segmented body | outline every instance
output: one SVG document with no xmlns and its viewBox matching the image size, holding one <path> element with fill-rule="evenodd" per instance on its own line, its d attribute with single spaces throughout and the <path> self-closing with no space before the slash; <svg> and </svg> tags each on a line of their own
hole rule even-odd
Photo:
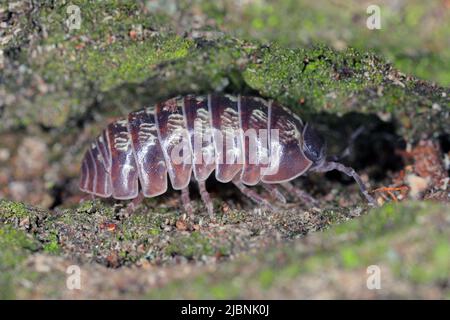
<svg viewBox="0 0 450 320">
<path fill-rule="evenodd" d="M 178 190 L 186 188 L 190 181 L 192 173 L 195 179 L 200 182 L 205 180 L 214 172 L 217 180 L 221 182 L 237 181 L 247 185 L 255 185 L 259 183 L 283 183 L 304 174 L 311 166 L 313 162 L 304 155 L 301 144 L 304 125 L 300 118 L 274 101 L 269 101 L 256 97 L 221 95 L 213 95 L 201 96 L 189 95 L 174 98 L 145 109 L 130 113 L 126 120 L 120 120 L 110 124 L 95 141 L 86 153 L 82 163 L 81 190 L 101 197 L 112 197 L 116 199 L 135 199 L 141 191 L 145 197 L 153 197 L 164 193 L 168 188 L 167 175 L 173 188 Z"/>
</svg>

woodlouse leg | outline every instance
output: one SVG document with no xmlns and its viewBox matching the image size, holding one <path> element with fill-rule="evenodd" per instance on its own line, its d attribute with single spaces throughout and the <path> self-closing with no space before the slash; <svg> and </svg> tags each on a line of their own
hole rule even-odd
<svg viewBox="0 0 450 320">
<path fill-rule="evenodd" d="M 214 215 L 214 210 L 213 203 L 207 190 L 206 191 L 205 181 L 198 181 L 198 184 L 201 198 L 206 207 L 210 217 L 213 217 Z"/>
<path fill-rule="evenodd" d="M 294 195 L 295 197 L 309 205 L 312 205 L 317 204 L 317 200 L 315 199 L 310 195 L 306 192 L 296 187 L 289 182 L 280 183 L 289 193 Z"/>
<path fill-rule="evenodd" d="M 262 187 L 271 194 L 271 196 L 284 204 L 288 203 L 287 202 L 286 199 L 279 189 L 274 185 L 272 184 L 261 183 Z"/>
<path fill-rule="evenodd" d="M 242 182 L 236 179 L 232 181 L 233 183 L 242 193 L 255 202 L 261 205 L 263 205 L 269 208 L 273 211 L 275 211 L 276 207 L 271 204 L 270 201 L 253 190 L 244 185 Z"/>
<path fill-rule="evenodd" d="M 182 189 L 181 192 L 182 192 L 181 197 L 183 206 L 188 214 L 189 216 L 193 216 L 193 209 L 190 198 L 189 193 L 189 186 L 186 186 L 188 187 Z"/>
<path fill-rule="evenodd" d="M 134 212 L 139 205 L 143 202 L 144 198 L 144 196 L 142 192 L 139 192 L 137 197 L 135 198 L 128 204 L 126 209 L 129 214 L 135 213 Z"/>
<path fill-rule="evenodd" d="M 319 168 L 315 169 L 315 171 L 322 172 L 327 172 L 333 170 L 337 170 L 351 177 L 355 180 L 359 187 L 361 192 L 365 197 L 370 204 L 377 207 L 377 203 L 374 198 L 370 195 L 360 177 L 355 171 L 353 168 L 344 166 L 343 164 L 336 162 L 324 162 Z"/>
</svg>

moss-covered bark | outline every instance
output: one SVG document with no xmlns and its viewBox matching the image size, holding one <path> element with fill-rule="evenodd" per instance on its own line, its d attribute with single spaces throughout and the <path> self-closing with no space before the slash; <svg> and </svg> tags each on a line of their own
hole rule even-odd
<svg viewBox="0 0 450 320">
<path fill-rule="evenodd" d="M 410 202 L 399 205 L 387 205 L 362 217 L 345 222 L 345 217 L 338 217 L 341 222 L 324 232 L 313 234 L 299 240 L 289 241 L 283 234 L 292 227 L 278 215 L 268 214 L 264 219 L 244 213 L 237 223 L 224 217 L 215 223 L 208 222 L 182 231 L 169 222 L 177 216 L 149 212 L 121 220 L 114 219 L 99 206 L 85 207 L 89 211 L 67 212 L 57 215 L 32 208 L 16 208 L 14 203 L 2 202 L 2 226 L 0 230 L 0 254 L 2 297 L 102 298 L 121 297 L 160 298 L 406 298 L 449 298 L 448 286 L 450 265 L 448 206 L 429 203 Z M 67 277 L 66 267 L 76 264 L 82 269 L 82 286 L 80 290 L 69 290 L 65 285 Z M 381 269 L 381 290 L 369 290 L 366 285 L 368 267 L 374 265 Z M 303 229 L 295 234 L 308 232 L 308 224 L 317 228 L 316 219 L 324 219 L 307 212 L 303 215 Z M 117 267 L 122 264 L 135 265 L 132 269 L 125 267 L 115 270 L 106 267 Z M 288 243 L 275 245 L 274 237 L 281 237 Z M 322 221 L 324 227 L 330 223 L 337 223 L 335 219 Z M 88 261 L 96 261 L 102 264 L 93 264 Z M 228 261 L 230 255 L 236 258 Z"/>
<path fill-rule="evenodd" d="M 450 275 L 450 253 L 448 225 L 448 207 L 423 203 L 410 203 L 399 205 L 390 205 L 372 212 L 366 216 L 335 227 L 323 233 L 313 235 L 289 245 L 272 249 L 254 257 L 244 257 L 238 261 L 223 266 L 213 273 L 172 282 L 162 290 L 151 291 L 148 297 L 157 298 L 244 298 L 248 297 L 257 298 L 363 298 L 448 298 L 450 293 L 446 288 Z M 381 290 L 370 290 L 366 284 L 370 274 L 366 271 L 370 265 L 380 267 Z"/>
<path fill-rule="evenodd" d="M 161 18 L 141 10 L 143 6 L 133 2 L 104 1 L 99 4 L 87 1 L 76 2 L 82 15 L 81 30 L 69 30 L 64 24 L 68 18 L 66 4 L 43 4 L 31 9 L 24 2 L 20 8 L 9 9 L 17 25 L 11 32 L 16 35 L 8 40 L 3 47 L 5 80 L 0 90 L 5 97 L 4 114 L 0 129 L 15 128 L 21 125 L 40 124 L 50 127 L 67 127 L 70 120 L 82 118 L 100 103 L 109 113 L 117 116 L 146 104 L 180 93 L 229 90 L 234 91 L 252 89 L 264 96 L 279 100 L 301 113 L 310 111 L 391 113 L 406 126 L 415 128 L 407 131 L 416 137 L 448 129 L 449 90 L 399 73 L 379 57 L 352 49 L 340 52 L 324 47 L 311 47 L 291 50 L 272 44 L 267 45 L 252 41 L 240 41 L 223 36 L 212 40 L 184 38 L 161 27 Z"/>
<path fill-rule="evenodd" d="M 201 1 L 194 3 L 206 17 L 213 17 L 216 23 L 195 28 L 190 15 L 192 8 L 181 2 L 173 8 L 170 1 L 155 8 L 143 1 L 79 1 L 70 2 L 80 7 L 82 20 L 80 30 L 71 30 L 66 26 L 68 3 L 48 1 L 32 4 L 26 0 L 0 6 L 0 16 L 7 26 L 0 34 L 0 115 L 0 198 L 12 198 L 18 201 L 0 200 L 0 298 L 135 297 L 249 298 L 348 297 L 448 297 L 448 205 L 411 202 L 370 211 L 360 198 L 356 186 L 345 184 L 342 177 L 310 176 L 301 184 L 318 197 L 318 205 L 312 209 L 296 203 L 276 212 L 267 212 L 248 204 L 227 188 L 214 187 L 216 219 L 210 219 L 196 198 L 196 218 L 187 218 L 181 213 L 174 193 L 146 201 L 134 215 L 128 215 L 122 204 L 105 201 L 79 201 L 81 197 L 77 187 L 80 159 L 89 143 L 111 119 L 176 94 L 220 92 L 255 94 L 278 100 L 308 120 L 315 121 L 329 138 L 331 152 L 338 153 L 346 144 L 347 137 L 361 124 L 367 129 L 349 161 L 363 176 L 371 188 L 391 183 L 398 169 L 408 170 L 396 153 L 398 139 L 413 145 L 422 138 L 437 143 L 440 138 L 443 150 L 435 151 L 445 176 L 445 144 L 450 133 L 450 89 L 402 73 L 376 54 L 359 49 L 336 50 L 326 45 L 307 45 L 288 49 L 295 37 L 274 42 L 263 42 L 264 36 L 245 40 L 221 33 L 219 29 L 236 31 L 232 21 L 227 25 L 221 8 Z M 383 273 L 383 291 L 370 291 L 365 288 L 366 269 L 369 264 L 380 265 Z M 85 275 L 80 292 L 66 289 L 67 266 L 78 264 Z M 442 179 L 442 186 L 434 182 L 427 189 L 443 194 L 443 202 L 448 201 L 448 189 Z M 258 19 L 268 13 L 254 11 L 251 20 L 258 30 Z M 270 11 L 269 24 L 279 15 Z M 41 209 L 29 203 L 53 209 Z"/>
</svg>

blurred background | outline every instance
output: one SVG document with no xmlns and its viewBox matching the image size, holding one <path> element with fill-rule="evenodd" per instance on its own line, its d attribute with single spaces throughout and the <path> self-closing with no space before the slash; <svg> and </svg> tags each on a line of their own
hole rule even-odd
<svg viewBox="0 0 450 320">
<path fill-rule="evenodd" d="M 446 0 L 423 1 L 417 0 L 367 1 L 229 0 L 225 1 L 181 0 L 150 0 L 146 1 L 105 1 L 97 3 L 89 1 L 2 2 L 0 13 L 1 22 L 0 36 L 2 51 L 0 65 L 3 77 L 0 86 L 0 109 L 2 116 L 0 127 L 0 179 L 0 196 L 49 208 L 57 206 L 76 193 L 79 165 L 85 146 L 110 121 L 142 106 L 178 93 L 214 90 L 222 91 L 230 87 L 232 91 L 239 91 L 243 81 L 234 69 L 246 63 L 245 52 L 252 52 L 252 45 L 240 41 L 256 41 L 263 45 L 273 43 L 285 48 L 303 49 L 312 45 L 323 44 L 342 52 L 351 46 L 362 52 L 370 51 L 391 63 L 405 75 L 411 75 L 447 88 L 450 82 L 450 2 Z M 232 36 L 237 38 L 236 48 L 243 47 L 242 51 L 209 54 L 212 61 L 204 62 L 196 50 L 208 50 L 207 41 Z M 380 8 L 380 29 L 369 30 L 366 22 L 372 14 L 366 11 L 371 4 Z M 67 6 L 78 5 L 80 16 L 80 29 L 67 27 L 71 16 Z M 301 99 L 302 84 L 290 84 L 295 93 L 280 101 L 292 104 Z M 258 88 L 260 93 L 273 95 L 268 84 L 258 83 L 256 78 L 251 86 Z M 168 80 L 155 79 L 170 74 L 180 69 L 188 70 Z M 205 64 L 205 68 L 190 72 L 187 66 Z M 124 88 L 127 84 L 140 85 L 142 90 Z M 335 93 L 324 93 L 325 100 L 330 101 Z M 301 67 L 298 62 L 291 62 L 293 68 Z M 146 84 L 144 80 L 153 77 L 154 81 Z M 284 97 L 285 93 L 275 92 L 275 96 Z M 78 202 L 78 195 L 68 203 Z M 199 73 L 202 79 L 194 79 Z"/>
<path fill-rule="evenodd" d="M 0 0 L 0 298 L 439 298 L 450 298 L 449 174 L 450 168 L 450 0 L 304 0 L 179 0 L 88 0 L 58 1 Z M 362 126 L 365 130 L 354 142 L 348 157 L 342 161 L 356 169 L 383 207 L 372 209 L 366 205 L 353 181 L 339 173 L 311 174 L 294 182 L 319 200 L 317 207 L 307 207 L 288 195 L 289 204 L 283 210 L 268 212 L 254 205 L 231 186 L 208 181 L 217 216 L 212 219 L 206 215 L 194 186 L 192 192 L 196 213 L 193 218 L 182 214 L 179 193 L 171 191 L 157 198 L 149 199 L 133 214 L 126 213 L 124 201 L 89 200 L 78 189 L 81 161 L 86 149 L 107 124 L 138 109 L 179 94 L 213 92 L 242 93 L 276 99 L 315 124 L 326 137 L 332 154 L 338 154 L 349 145 L 349 137 Z M 83 290 L 66 290 L 67 266 L 77 263 L 88 276 L 82 279 Z M 382 269 L 383 290 L 369 290 L 366 283 L 368 266 L 374 264 Z M 379 13 L 379 29 L 369 29 L 367 23 Z"/>
<path fill-rule="evenodd" d="M 446 0 L 423 1 L 417 0 L 391 0 L 381 1 L 349 0 L 323 0 L 311 1 L 291 0 L 269 1 L 271 0 L 199 1 L 149 1 L 147 5 L 150 9 L 159 10 L 174 16 L 182 29 L 199 28 L 208 26 L 213 30 L 217 29 L 242 38 L 258 39 L 262 41 L 274 41 L 286 47 L 298 47 L 318 43 L 324 43 L 338 50 L 353 47 L 364 51 L 369 50 L 376 52 L 390 61 L 403 72 L 446 86 L 450 85 L 450 2 Z M 366 11 L 372 4 L 380 7 L 381 29 L 370 30 L 365 24 L 371 14 Z"/>
</svg>

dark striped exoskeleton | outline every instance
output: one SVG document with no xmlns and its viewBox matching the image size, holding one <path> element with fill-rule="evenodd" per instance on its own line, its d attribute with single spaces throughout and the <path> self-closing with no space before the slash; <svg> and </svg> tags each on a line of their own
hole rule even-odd
<svg viewBox="0 0 450 320">
<path fill-rule="evenodd" d="M 182 201 L 187 211 L 191 212 L 188 188 L 192 174 L 198 184 L 201 196 L 209 213 L 213 214 L 213 206 L 204 182 L 214 171 L 216 180 L 224 183 L 232 182 L 247 196 L 258 203 L 273 208 L 271 201 L 246 186 L 261 185 L 274 197 L 284 202 L 284 198 L 276 185 L 280 185 L 289 192 L 306 201 L 314 201 L 308 194 L 296 188 L 289 182 L 308 171 L 324 172 L 336 169 L 354 178 L 368 202 L 374 204 L 374 199 L 368 194 L 362 181 L 354 170 L 339 163 L 326 160 L 326 142 L 315 130 L 286 108 L 273 101 L 268 101 L 258 97 L 222 95 L 210 95 L 204 96 L 188 95 L 183 97 L 177 97 L 144 109 L 129 114 L 128 118 L 111 123 L 94 142 L 86 153 L 82 163 L 81 190 L 99 197 L 111 197 L 122 200 L 158 196 L 167 190 L 169 177 L 173 189 L 182 191 Z"/>
</svg>

